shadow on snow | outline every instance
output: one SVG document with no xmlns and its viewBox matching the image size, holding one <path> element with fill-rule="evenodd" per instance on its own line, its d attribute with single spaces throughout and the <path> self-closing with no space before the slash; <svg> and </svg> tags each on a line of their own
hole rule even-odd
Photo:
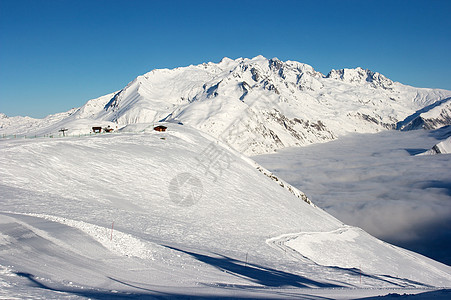
<svg viewBox="0 0 451 300">
<path fill-rule="evenodd" d="M 270 268 L 248 263 L 219 254 L 215 257 L 192 252 L 168 246 L 164 246 L 170 249 L 178 251 L 189 255 L 202 262 L 212 266 L 222 271 L 237 277 L 247 280 L 265 287 L 280 287 L 317 288 L 325 288 L 344 287 L 339 285 L 328 283 L 324 283 L 312 280 L 302 276 Z"/>
<path fill-rule="evenodd" d="M 203 287 L 211 287 L 215 289 L 228 289 L 232 292 L 238 292 L 242 290 L 243 294 L 238 296 L 225 293 L 224 295 L 215 294 L 214 290 L 209 294 L 170 293 L 140 286 L 110 277 L 106 278 L 123 285 L 140 291 L 141 292 L 125 291 L 115 291 L 91 288 L 54 288 L 39 281 L 30 273 L 21 272 L 15 273 L 19 276 L 28 279 L 32 286 L 50 291 L 68 293 L 93 299 L 213 299 L 246 299 L 265 298 L 269 296 L 274 299 L 292 297 L 308 299 L 326 299 L 320 296 L 315 296 L 303 294 L 298 292 L 285 290 L 274 290 L 278 288 L 284 289 L 313 288 L 346 288 L 350 286 L 344 283 L 341 285 L 316 281 L 302 276 L 254 264 L 249 263 L 222 255 L 217 254 L 211 256 L 180 249 L 169 246 L 165 246 L 166 248 L 189 255 L 199 261 L 209 265 L 221 271 L 231 275 L 251 282 L 253 285 L 220 284 L 216 283 L 208 284 L 204 283 Z M 419 287 L 417 286 L 430 287 L 423 284 L 405 279 L 391 277 L 386 275 L 371 275 L 363 273 L 357 269 L 348 269 L 337 267 L 328 267 L 355 276 L 360 276 L 392 284 L 398 287 Z"/>
</svg>

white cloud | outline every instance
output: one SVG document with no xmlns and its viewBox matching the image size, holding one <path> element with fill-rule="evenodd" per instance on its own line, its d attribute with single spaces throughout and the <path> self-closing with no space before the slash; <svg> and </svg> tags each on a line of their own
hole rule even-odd
<svg viewBox="0 0 451 300">
<path fill-rule="evenodd" d="M 451 258 L 443 249 L 451 244 L 451 155 L 417 156 L 410 155 L 430 148 L 438 142 L 431 133 L 426 131 L 401 132 L 391 131 L 373 135 L 352 135 L 332 142 L 285 150 L 275 154 L 254 157 L 257 161 L 303 191 L 318 205 L 347 224 L 358 226 L 378 237 L 398 245 L 406 247 L 450 264 Z"/>
</svg>

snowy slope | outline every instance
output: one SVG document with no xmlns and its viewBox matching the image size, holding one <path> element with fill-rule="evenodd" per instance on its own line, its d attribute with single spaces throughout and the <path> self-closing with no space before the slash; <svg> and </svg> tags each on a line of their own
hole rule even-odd
<svg viewBox="0 0 451 300">
<path fill-rule="evenodd" d="M 39 133 L 38 128 L 47 128 L 52 125 L 56 123 L 60 122 L 70 117 L 70 116 L 79 109 L 71 109 L 69 111 L 48 116 L 42 119 L 36 119 L 29 117 L 16 116 L 14 117 L 9 117 L 2 113 L 0 113 L 0 132 L 5 136 L 17 134 L 19 135 L 34 132 Z M 47 134 L 49 130 L 47 129 L 43 134 Z"/>
<path fill-rule="evenodd" d="M 428 129 L 436 129 L 451 124 L 451 98 L 446 98 L 427 106 L 408 117 L 403 121 L 398 123 L 397 128 L 403 130 Z"/>
<path fill-rule="evenodd" d="M 448 138 L 438 143 L 432 147 L 432 149 L 418 155 L 425 155 L 444 154 L 450 154 L 451 152 L 451 137 L 448 137 Z"/>
<path fill-rule="evenodd" d="M 192 127 L 168 123 L 168 132 L 160 133 L 153 131 L 152 124 L 137 124 L 123 128 L 121 133 L 83 137 L 22 139 L 1 139 L 0 144 L 1 209 L 0 214 L 0 295 L 26 295 L 38 298 L 75 295 L 88 297 L 157 296 L 195 295 L 200 296 L 293 297 L 307 293 L 305 288 L 419 288 L 451 286 L 451 268 L 413 253 L 384 243 L 356 228 L 347 226 L 320 209 L 295 196 L 277 181 L 262 173 L 253 162 Z M 340 260 L 331 243 L 338 240 L 343 255 Z"/>
<path fill-rule="evenodd" d="M 72 135 L 89 134 L 92 130 L 93 126 L 107 127 L 109 124 L 113 129 L 119 126 L 115 123 L 106 121 L 102 121 L 95 119 L 99 110 L 101 111 L 115 93 L 112 93 L 89 101 L 80 108 L 70 110 L 66 112 L 48 116 L 42 119 L 35 119 L 28 117 L 9 117 L 4 114 L 0 114 L 0 134 L 6 137 L 14 136 L 19 137 L 28 136 L 26 137 L 43 136 L 62 136 L 61 129 L 68 129 L 67 135 Z"/>
<path fill-rule="evenodd" d="M 58 123 L 34 125 L 28 128 L 3 127 L 0 132 L 4 134 L 54 134 L 64 125 L 74 134 L 89 133 L 91 126 L 121 126 L 134 123 L 151 123 L 163 120 L 188 124 L 225 142 L 237 150 L 248 155 L 272 152 L 282 148 L 328 141 L 352 132 L 370 133 L 399 128 L 408 129 L 411 121 L 428 107 L 427 129 L 449 124 L 449 102 L 443 99 L 451 97 L 451 91 L 415 88 L 392 81 L 381 74 L 360 68 L 352 69 L 333 70 L 326 76 L 314 70 L 311 66 L 293 61 L 282 62 L 276 58 L 270 59 L 259 56 L 252 59 L 240 58 L 235 60 L 224 58 L 220 63 L 210 63 L 173 69 L 154 70 L 136 78 L 120 91 L 90 101 L 66 119 Z"/>
</svg>

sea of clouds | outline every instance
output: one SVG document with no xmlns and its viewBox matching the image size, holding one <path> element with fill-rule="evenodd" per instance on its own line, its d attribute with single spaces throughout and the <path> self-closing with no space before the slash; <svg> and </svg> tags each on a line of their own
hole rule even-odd
<svg viewBox="0 0 451 300">
<path fill-rule="evenodd" d="M 451 244 L 451 154 L 426 155 L 422 156 L 416 155 L 431 148 L 440 141 L 451 134 L 449 126 L 440 130 L 432 131 L 417 130 L 408 132 L 390 131 L 374 134 L 353 134 L 331 142 L 299 148 L 289 148 L 274 154 L 255 156 L 255 160 L 304 192 L 316 204 L 347 224 L 360 227 L 375 236 L 389 242 L 414 251 L 451 265 L 451 255 L 449 251 Z"/>
</svg>

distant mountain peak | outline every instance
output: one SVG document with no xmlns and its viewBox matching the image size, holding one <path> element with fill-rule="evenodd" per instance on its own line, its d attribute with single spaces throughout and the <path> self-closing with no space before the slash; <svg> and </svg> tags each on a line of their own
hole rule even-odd
<svg viewBox="0 0 451 300">
<path fill-rule="evenodd" d="M 420 110 L 435 103 L 441 104 L 426 116 L 431 127 L 449 123 L 450 107 L 440 101 L 451 96 L 451 91 L 416 88 L 396 83 L 379 73 L 362 68 L 331 70 L 326 77 L 309 65 L 295 61 L 282 61 L 276 57 L 269 59 L 259 55 L 253 58 L 241 58 L 233 59 L 225 57 L 218 63 L 211 62 L 172 69 L 156 69 L 137 77 L 119 91 L 89 101 L 76 112 L 66 117 L 53 118 L 60 123 L 43 122 L 21 127 L 28 132 L 51 132 L 63 126 L 78 132 L 89 132 L 90 127 L 84 124 L 105 122 L 120 126 L 136 123 L 152 123 L 164 120 L 181 122 L 196 128 L 224 141 L 237 150 L 248 155 L 272 152 L 282 148 L 328 141 L 352 132 L 369 133 L 393 129 Z M 2 132 L 12 129 L 14 121 L 5 121 Z M 81 124 L 82 118 L 94 121 L 84 121 L 83 125 L 74 125 L 75 120 Z"/>
<path fill-rule="evenodd" d="M 394 82 L 378 72 L 374 72 L 370 70 L 361 68 L 360 66 L 356 68 L 352 69 L 343 68 L 345 69 L 332 70 L 327 74 L 326 78 L 329 78 L 343 81 L 343 82 L 360 84 L 369 83 L 374 87 L 391 88 Z"/>
</svg>

